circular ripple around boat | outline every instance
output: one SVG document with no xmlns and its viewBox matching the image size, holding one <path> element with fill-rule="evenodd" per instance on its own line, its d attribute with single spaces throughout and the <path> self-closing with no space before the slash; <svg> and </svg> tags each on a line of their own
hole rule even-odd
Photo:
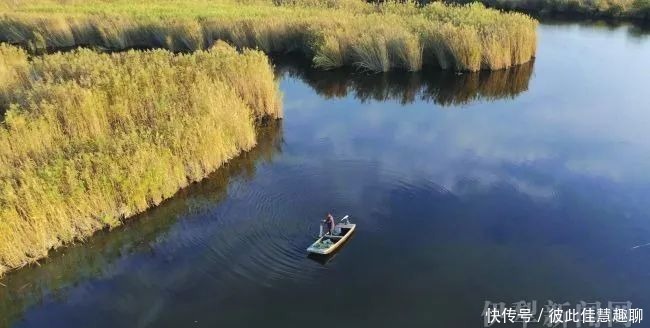
<svg viewBox="0 0 650 328">
<path fill-rule="evenodd" d="M 335 217 L 350 214 L 354 223 L 359 223 L 365 233 L 382 235 L 391 227 L 389 219 L 380 213 L 389 213 L 386 207 L 390 207 L 394 197 L 409 198 L 431 193 L 438 194 L 446 191 L 435 183 L 400 178 L 399 174 L 364 160 L 346 160 L 327 163 L 296 163 L 273 172 L 268 172 L 252 181 L 235 182 L 230 185 L 227 200 L 218 204 L 197 222 L 196 226 L 182 234 L 185 242 L 203 254 L 199 270 L 206 271 L 219 285 L 256 286 L 272 287 L 284 283 L 318 283 L 314 277 L 327 268 L 307 258 L 306 247 L 313 242 L 318 230 L 318 224 L 328 209 L 336 210 Z M 359 206 L 359 204 L 375 204 L 372 206 Z M 333 164 L 337 170 L 328 170 Z"/>
<path fill-rule="evenodd" d="M 208 247 L 210 251 L 209 260 L 214 268 L 214 278 L 226 283 L 230 281 L 245 281 L 259 285 L 270 286 L 282 281 L 311 281 L 314 273 L 323 268 L 306 259 L 305 249 L 316 232 L 313 221 L 291 212 L 287 204 L 304 202 L 307 195 L 301 194 L 299 189 L 289 192 L 256 186 L 250 186 L 245 194 L 239 194 L 239 203 L 234 205 L 237 209 L 238 216 L 225 218 L 221 225 L 221 229 L 211 236 Z M 284 175 L 278 179 L 295 179 Z"/>
</svg>

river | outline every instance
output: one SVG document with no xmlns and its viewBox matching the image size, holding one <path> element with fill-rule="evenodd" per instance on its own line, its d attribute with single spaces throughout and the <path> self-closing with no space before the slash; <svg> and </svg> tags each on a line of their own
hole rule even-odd
<svg viewBox="0 0 650 328">
<path fill-rule="evenodd" d="M 537 57 L 531 64 L 499 73 L 463 74 L 432 72 L 367 76 L 349 71 L 317 72 L 283 59 L 276 62 L 285 104 L 284 121 L 261 129 L 259 145 L 202 181 L 180 192 L 177 196 L 111 232 L 100 232 L 85 242 L 58 251 L 38 266 L 24 268 L 0 280 L 0 327 L 397 327 L 482 327 L 485 302 L 537 301 L 540 308 L 549 301 L 560 303 L 627 301 L 650 312 L 650 137 L 650 35 L 632 26 L 541 24 Z M 348 214 L 358 226 L 355 235 L 334 257 L 318 262 L 304 253 L 318 231 L 318 223 L 329 210 L 337 217 Z"/>
</svg>

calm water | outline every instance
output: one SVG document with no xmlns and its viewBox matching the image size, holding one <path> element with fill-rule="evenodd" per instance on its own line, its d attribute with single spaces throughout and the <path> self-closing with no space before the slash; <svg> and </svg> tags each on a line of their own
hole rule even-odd
<svg viewBox="0 0 650 328">
<path fill-rule="evenodd" d="M 38 267 L 26 268 L 3 279 L 0 288 L 0 325 L 20 327 L 331 327 L 333 322 L 342 327 L 481 327 L 484 301 L 509 302 L 528 300 L 564 302 L 627 301 L 650 312 L 650 246 L 635 247 L 650 243 L 650 88 L 650 36 L 627 27 L 568 25 L 541 25 L 538 56 L 534 64 L 494 74 L 398 74 L 364 77 L 348 72 L 317 73 L 278 61 L 286 113 L 283 124 L 263 129 L 259 147 L 179 195 L 114 232 L 98 234 L 85 244 L 62 250 Z M 306 257 L 304 250 L 312 241 L 320 220 L 329 209 L 337 216 L 349 214 L 359 230 L 339 253 L 324 264 Z"/>
</svg>

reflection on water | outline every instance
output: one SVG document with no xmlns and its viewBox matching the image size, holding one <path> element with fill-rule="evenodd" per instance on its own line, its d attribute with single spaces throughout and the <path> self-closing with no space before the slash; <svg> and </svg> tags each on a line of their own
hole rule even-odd
<svg viewBox="0 0 650 328">
<path fill-rule="evenodd" d="M 261 163 L 270 162 L 281 152 L 282 140 L 282 121 L 269 121 L 262 127 L 257 128 L 257 146 L 232 160 L 205 179 L 182 190 L 173 198 L 154 208 L 128 221 L 122 226 L 111 231 L 100 231 L 83 244 L 67 247 L 56 251 L 40 265 L 28 267 L 11 273 L 1 281 L 0 292 L 0 327 L 7 327 L 20 318 L 25 310 L 46 298 L 63 299 L 67 297 L 68 290 L 84 280 L 110 276 L 122 259 L 130 254 L 145 254 L 153 252 L 156 244 L 168 234 L 172 226 L 179 224 L 178 217 L 187 217 L 189 213 L 198 213 L 205 211 L 219 203 L 228 195 L 228 185 L 234 180 L 241 179 L 248 180 L 254 177 L 256 168 Z"/>
<path fill-rule="evenodd" d="M 634 247 L 650 243 L 650 140 L 646 137 L 650 119 L 647 79 L 649 75 L 650 37 L 630 37 L 628 28 L 592 28 L 575 25 L 541 25 L 535 73 L 526 72 L 508 89 L 498 82 L 480 85 L 496 77 L 400 75 L 367 76 L 337 72 L 321 74 L 278 63 L 285 106 L 283 125 L 275 140 L 282 139 L 282 153 L 272 137 L 259 155 L 247 155 L 220 170 L 215 177 L 185 190 L 181 195 L 114 232 L 98 235 L 85 245 L 62 251 L 42 265 L 11 274 L 0 288 L 0 317 L 17 327 L 65 326 L 84 327 L 292 327 L 300 324 L 315 327 L 331 327 L 325 316 L 335 316 L 339 327 L 481 327 L 484 302 L 553 301 L 632 301 L 635 307 L 650 309 L 650 247 Z M 349 214 L 358 227 L 354 237 L 325 265 L 311 260 L 304 252 L 317 235 L 319 222 L 328 210 L 338 217 Z M 470 110 L 438 110 L 458 103 Z"/>
<path fill-rule="evenodd" d="M 576 19 L 556 17 L 543 17 L 541 20 L 545 26 L 554 26 L 579 27 L 588 31 L 601 30 L 605 30 L 610 32 L 614 31 L 614 32 L 623 30 L 629 36 L 635 38 L 641 38 L 650 35 L 650 22 L 646 21 L 640 21 L 632 22 L 617 20 L 592 19 L 581 17 Z"/>
<path fill-rule="evenodd" d="M 330 71 L 324 71 L 311 68 L 309 64 L 297 58 L 283 56 L 273 60 L 279 75 L 298 78 L 312 87 L 320 95 L 326 98 L 342 98 L 351 94 L 362 102 L 371 100 L 378 101 L 396 100 L 403 104 L 424 101 L 446 106 L 466 104 L 478 100 L 495 100 L 515 97 L 528 89 L 528 85 L 533 69 L 533 61 L 506 70 L 492 71 L 485 71 L 461 74 L 449 71 L 432 70 L 413 73 L 393 72 L 374 74 L 369 74 L 349 69 L 341 69 Z"/>
</svg>

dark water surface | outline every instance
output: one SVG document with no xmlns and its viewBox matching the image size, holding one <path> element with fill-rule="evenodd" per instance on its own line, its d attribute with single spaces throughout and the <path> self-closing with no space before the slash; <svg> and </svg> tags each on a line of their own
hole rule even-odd
<svg viewBox="0 0 650 328">
<path fill-rule="evenodd" d="M 650 230 L 650 37 L 630 28 L 568 25 L 541 25 L 538 55 L 534 64 L 503 72 L 459 75 L 438 73 L 377 75 L 365 78 L 350 72 L 320 73 L 277 62 L 286 105 L 284 122 L 263 129 L 259 147 L 164 204 L 111 233 L 101 233 L 82 244 L 59 251 L 39 266 L 22 269 L 0 280 L 0 326 L 25 327 L 483 327 L 481 315 L 485 301 L 591 302 L 628 301 L 650 312 L 650 245 Z M 307 258 L 304 250 L 312 241 L 320 220 L 329 209 L 337 216 L 349 214 L 359 230 L 338 254 L 324 265 Z"/>
</svg>

